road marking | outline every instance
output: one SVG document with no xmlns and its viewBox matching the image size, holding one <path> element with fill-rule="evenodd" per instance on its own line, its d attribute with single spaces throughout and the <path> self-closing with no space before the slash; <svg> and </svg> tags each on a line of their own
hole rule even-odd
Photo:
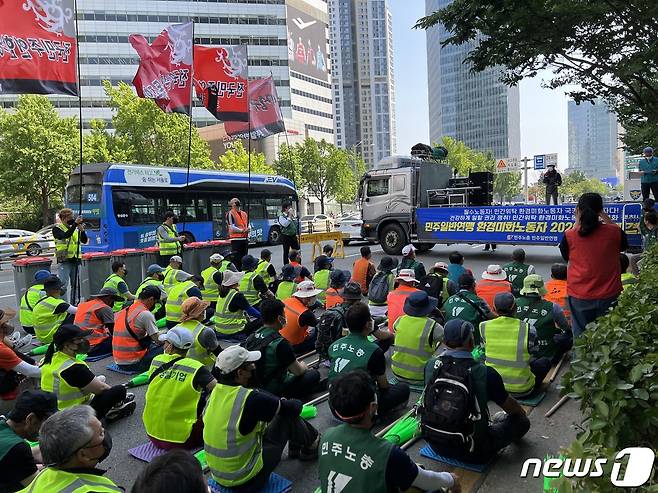
<svg viewBox="0 0 658 493">
<path fill-rule="evenodd" d="M 349 258 L 354 257 L 361 256 L 360 252 L 355 254 L 346 255 L 342 258 Z M 384 250 L 380 248 L 381 249 L 372 249 L 371 251 L 372 253 L 381 252 Z"/>
<path fill-rule="evenodd" d="M 0 296 L 0 299 L 10 297 L 15 297 L 15 294 L 10 294 L 8 295 L 4 295 Z"/>
<path fill-rule="evenodd" d="M 15 281 L 11 280 L 7 280 L 9 281 L 0 281 L 0 284 L 7 283 L 12 283 Z"/>
</svg>

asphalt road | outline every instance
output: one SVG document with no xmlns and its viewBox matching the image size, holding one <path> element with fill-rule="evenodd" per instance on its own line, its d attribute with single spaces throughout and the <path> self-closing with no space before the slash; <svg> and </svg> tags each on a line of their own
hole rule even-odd
<svg viewBox="0 0 658 493">
<path fill-rule="evenodd" d="M 512 492 L 541 491 L 542 479 L 520 479 L 519 474 L 524 460 L 529 457 L 543 458 L 547 454 L 556 453 L 560 446 L 567 446 L 576 435 L 572 425 L 581 422 L 577 404 L 572 401 L 565 406 L 549 421 L 542 416 L 560 397 L 555 384 L 549 390 L 546 398 L 530 416 L 533 426 L 522 444 L 508 447 L 494 465 L 487 476 L 482 475 L 473 487 L 464 491 L 473 491 L 479 486 L 481 491 L 501 491 Z M 101 465 L 108 470 L 107 475 L 129 491 L 133 481 L 145 464 L 131 457 L 126 450 L 147 441 L 141 419 L 146 386 L 130 390 L 136 394 L 137 409 L 133 415 L 109 426 L 114 445 L 111 456 Z M 447 261 L 448 254 L 458 248 L 465 256 L 465 266 L 472 269 L 478 277 L 489 264 L 503 264 L 509 261 L 514 246 L 499 246 L 496 252 L 482 252 L 482 246 L 454 245 L 449 246 L 437 245 L 430 251 L 418 256 L 428 268 L 437 261 Z M 294 492 L 311 492 L 318 486 L 317 463 L 303 463 L 289 459 L 284 458 L 276 471 L 294 482 Z M 561 260 L 557 247 L 543 247 L 531 246 L 526 249 L 528 262 L 534 265 L 538 273 L 547 278 L 550 274 L 551 263 Z M 0 307 L 16 307 L 12 272 L 4 265 L 0 275 Z M 104 369 L 111 359 L 89 364 L 97 375 L 104 374 L 109 385 L 121 383 L 131 378 Z M 325 403 L 318 406 L 319 415 L 311 421 L 321 431 L 336 424 Z M 350 269 L 355 259 L 359 257 L 359 249 L 362 244 L 355 244 L 345 248 L 345 259 L 335 259 L 336 268 Z M 420 457 L 419 450 L 424 445 L 420 442 L 409 448 L 409 452 L 414 460 L 433 470 L 447 470 L 445 465 Z M 272 247 L 274 263 L 278 270 L 281 265 L 281 247 Z M 303 245 L 303 263 L 310 266 L 311 245 Z M 377 264 L 383 255 L 379 245 L 372 245 L 373 259 Z M 255 255 L 260 253 L 261 248 L 255 248 L 250 252 Z M 415 402 L 419 394 L 412 393 L 411 403 Z"/>
</svg>

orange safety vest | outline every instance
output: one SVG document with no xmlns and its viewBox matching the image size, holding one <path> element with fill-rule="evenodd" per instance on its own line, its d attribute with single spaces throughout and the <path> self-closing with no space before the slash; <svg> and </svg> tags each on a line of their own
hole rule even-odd
<svg viewBox="0 0 658 493">
<path fill-rule="evenodd" d="M 344 300 L 337 290 L 334 288 L 328 288 L 325 294 L 326 297 L 325 302 L 325 309 L 329 309 L 335 306 L 342 304 Z"/>
<path fill-rule="evenodd" d="M 79 304 L 74 320 L 74 324 L 85 330 L 91 330 L 94 332 L 87 337 L 92 348 L 109 338 L 110 334 L 101 320 L 97 315 L 96 311 L 108 306 L 98 299 L 93 299 Z"/>
<path fill-rule="evenodd" d="M 299 262 L 291 261 L 288 263 L 294 267 L 303 267 Z M 304 281 L 305 278 L 300 275 L 296 279 L 295 277 L 295 282 L 299 284 L 299 283 Z"/>
<path fill-rule="evenodd" d="M 571 321 L 571 313 L 570 313 L 567 301 L 567 280 L 562 280 L 552 279 L 546 282 L 545 286 L 547 293 L 544 297 L 545 300 L 559 305 L 563 309 L 565 316 L 570 323 Z"/>
<path fill-rule="evenodd" d="M 308 326 L 301 326 L 299 322 L 300 315 L 309 309 L 297 298 L 293 296 L 282 301 L 284 302 L 285 308 L 286 326 L 280 330 L 280 334 L 293 345 L 296 345 L 304 342 L 308 334 Z"/>
<path fill-rule="evenodd" d="M 120 365 L 132 364 L 141 361 L 147 352 L 147 349 L 142 348 L 137 340 L 131 335 L 126 326 L 126 319 L 132 330 L 138 338 L 144 338 L 147 334 L 145 330 L 135 327 L 134 323 L 137 317 L 143 312 L 148 310 L 143 303 L 136 301 L 129 307 L 123 309 L 115 315 L 115 323 L 112 343 L 113 353 L 113 357 L 116 363 Z"/>
<path fill-rule="evenodd" d="M 407 297 L 415 292 L 419 291 L 418 289 L 410 286 L 401 285 L 387 294 L 387 302 L 388 308 L 387 312 L 388 316 L 388 323 L 389 331 L 393 333 L 393 325 L 404 313 L 404 304 Z"/>
<path fill-rule="evenodd" d="M 367 275 L 371 264 L 370 260 L 362 257 L 354 262 L 353 269 L 352 280 L 358 283 L 361 287 L 362 294 L 367 295 L 368 291 L 367 280 Z"/>
<path fill-rule="evenodd" d="M 476 283 L 476 295 L 486 301 L 492 311 L 495 311 L 494 306 L 494 299 L 497 294 L 503 292 L 511 292 L 511 283 L 505 280 L 497 281 L 482 279 Z"/>
<path fill-rule="evenodd" d="M 228 213 L 233 217 L 233 221 L 235 226 L 241 229 L 246 229 L 248 225 L 248 218 L 246 212 L 242 211 L 238 211 L 231 209 Z M 230 221 L 228 221 L 228 215 L 227 217 L 227 222 L 229 225 L 229 238 L 243 239 L 248 237 L 248 232 L 236 232 L 231 230 L 230 225 Z"/>
</svg>

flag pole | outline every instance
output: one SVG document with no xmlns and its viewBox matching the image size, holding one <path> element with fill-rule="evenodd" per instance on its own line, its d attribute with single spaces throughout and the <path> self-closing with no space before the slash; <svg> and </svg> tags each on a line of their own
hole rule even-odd
<svg viewBox="0 0 658 493">
<path fill-rule="evenodd" d="M 83 123 L 82 118 L 83 114 L 82 105 L 82 100 L 80 58 L 80 43 L 79 32 L 77 0 L 74 0 L 75 25 L 76 37 L 76 55 L 77 77 L 78 92 L 79 114 L 79 202 L 78 215 L 82 217 L 83 183 Z M 80 249 L 81 234 L 79 232 L 77 236 L 76 256 L 75 260 L 73 280 L 71 288 L 70 300 L 72 305 L 77 305 L 80 297 L 80 275 L 79 263 L 81 259 L 77 258 L 77 253 Z"/>
<path fill-rule="evenodd" d="M 184 203 L 187 204 L 189 193 L 189 180 L 191 164 L 191 149 L 192 141 L 193 119 L 194 71 L 194 47 L 195 37 L 194 20 L 192 20 L 192 60 L 189 79 L 190 87 L 189 114 L 188 141 L 188 149 L 187 162 L 186 179 Z M 183 219 L 183 225 L 182 230 L 184 231 L 186 227 L 186 219 L 188 214 L 186 213 Z"/>
<path fill-rule="evenodd" d="M 247 203 L 247 217 L 248 222 L 247 226 L 249 226 L 250 219 L 251 185 L 251 158 L 252 160 L 251 151 L 251 130 L 250 103 L 248 85 L 249 87 L 248 66 L 249 68 L 248 55 L 248 46 L 246 43 L 245 47 L 245 51 L 247 62 L 247 85 L 246 89 L 247 95 L 247 105 L 248 127 L 248 180 Z M 248 249 L 249 238 L 247 238 L 247 251 Z"/>
</svg>

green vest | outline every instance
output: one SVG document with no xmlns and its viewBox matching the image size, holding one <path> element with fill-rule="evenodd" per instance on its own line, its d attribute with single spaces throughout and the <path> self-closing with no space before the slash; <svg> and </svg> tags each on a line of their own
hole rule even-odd
<svg viewBox="0 0 658 493">
<path fill-rule="evenodd" d="M 27 289 L 27 290 L 21 298 L 20 303 L 19 321 L 22 327 L 33 327 L 34 324 L 33 319 L 33 310 L 36 303 L 45 295 L 43 283 L 38 283 Z"/>
<path fill-rule="evenodd" d="M 117 274 L 113 273 L 106 279 L 103 285 L 103 288 L 111 288 L 117 291 L 120 296 L 124 297 L 124 301 L 115 301 L 113 305 L 113 310 L 115 313 L 122 310 L 126 299 L 124 294 L 120 293 L 119 288 L 119 284 L 122 282 L 127 285 L 126 281 L 121 277 Z"/>
<path fill-rule="evenodd" d="M 215 329 L 218 333 L 229 335 L 234 334 L 243 330 L 246 324 L 246 319 L 242 309 L 235 312 L 229 311 L 229 307 L 233 297 L 237 294 L 237 290 L 231 289 L 225 298 L 218 296 L 215 312 L 213 319 L 215 325 Z"/>
<path fill-rule="evenodd" d="M 291 297 L 294 292 L 295 292 L 297 284 L 293 281 L 281 281 L 277 288 L 276 295 L 276 299 L 283 300 Z"/>
<path fill-rule="evenodd" d="M 368 371 L 368 363 L 372 355 L 379 347 L 360 334 L 350 334 L 334 342 L 329 348 L 328 352 L 331 363 L 330 371 L 328 377 L 330 382 L 340 374 L 360 369 Z"/>
<path fill-rule="evenodd" d="M 511 283 L 512 287 L 512 291 L 515 296 L 519 296 L 520 291 L 523 287 L 524 280 L 528 274 L 529 265 L 513 261 L 503 266 L 503 270 L 507 273 L 507 280 Z"/>
<path fill-rule="evenodd" d="M 160 241 L 162 237 L 160 233 L 160 227 L 156 231 L 157 235 L 157 239 L 159 250 L 160 256 L 172 256 L 177 255 L 180 251 L 180 242 L 176 241 L 168 242 L 164 242 Z M 169 226 L 163 222 L 162 226 L 166 232 L 166 237 L 170 238 L 174 238 L 179 236 L 176 225 Z"/>
<path fill-rule="evenodd" d="M 203 279 L 204 284 L 204 288 L 202 291 L 203 298 L 207 300 L 217 299 L 219 292 L 219 287 L 216 283 L 213 278 L 214 274 L 220 270 L 214 267 L 215 266 L 210 266 L 202 271 L 201 275 Z"/>
<path fill-rule="evenodd" d="M 149 278 L 144 279 L 140 285 L 138 287 L 135 293 L 135 297 L 139 299 L 139 296 L 145 287 L 149 286 L 155 286 L 159 288 L 159 289 L 163 289 L 163 283 L 155 279 L 149 277 Z"/>
<path fill-rule="evenodd" d="M 296 219 L 290 219 L 290 220 L 289 224 L 281 229 L 281 233 L 288 236 L 296 236 L 298 232 L 298 220 Z"/>
<path fill-rule="evenodd" d="M 180 270 L 171 268 L 171 266 L 167 266 L 163 272 L 164 275 L 163 284 L 165 291 L 169 294 L 170 291 L 175 285 L 180 284 L 181 281 L 178 280 L 177 275 Z"/>
<path fill-rule="evenodd" d="M 81 256 L 81 247 L 79 241 L 79 232 L 77 227 L 70 238 L 61 240 L 54 238 L 56 252 L 57 256 L 65 254 L 67 259 L 79 259 Z M 65 233 L 69 230 L 67 226 L 59 222 L 55 227 L 57 227 Z"/>
<path fill-rule="evenodd" d="M 418 281 L 422 277 L 422 273 L 419 268 L 421 264 L 418 260 L 414 259 L 412 260 L 405 258 L 403 258 L 399 265 L 397 269 L 397 273 L 399 276 L 400 271 L 404 269 L 414 269 L 416 278 Z"/>
<path fill-rule="evenodd" d="M 269 286 L 273 280 L 272 276 L 268 272 L 268 270 L 271 265 L 271 263 L 261 259 L 256 267 L 255 272 L 262 277 L 266 285 Z"/>
<path fill-rule="evenodd" d="M 53 336 L 55 332 L 66 318 L 67 312 L 55 314 L 54 311 L 60 304 L 66 303 L 64 300 L 48 296 L 40 299 L 33 306 L 33 317 L 35 334 L 39 341 L 45 344 L 49 344 L 52 340 Z"/>
<path fill-rule="evenodd" d="M 419 317 L 403 315 L 394 323 L 395 341 L 391 363 L 391 369 L 396 376 L 409 380 L 422 381 L 425 365 L 432 356 L 439 341 L 434 341 L 430 344 L 432 333 L 436 323 L 433 319 L 426 317 Z"/>
<path fill-rule="evenodd" d="M 530 369 L 529 363 L 530 357 L 527 349 L 528 341 L 528 325 L 524 322 L 512 317 L 501 316 L 495 319 L 483 322 L 480 326 L 480 331 L 485 344 L 486 358 L 486 364 L 494 368 L 502 377 L 505 387 L 508 392 L 519 394 L 525 393 L 532 389 L 535 384 L 535 378 Z"/>
<path fill-rule="evenodd" d="M 254 279 L 258 274 L 254 271 L 245 273 L 245 274 L 240 281 L 239 286 L 239 290 L 245 297 L 251 306 L 258 304 L 261 300 L 259 292 L 254 288 Z"/>
<path fill-rule="evenodd" d="M 262 388 L 275 395 L 280 395 L 283 387 L 287 378 L 290 378 L 291 374 L 287 370 L 287 368 L 280 368 L 276 354 L 278 346 L 284 338 L 280 336 L 273 340 L 262 352 L 263 363 L 262 367 L 261 384 Z M 264 326 L 253 335 L 257 339 L 263 339 L 275 334 L 279 334 L 273 328 Z"/>
<path fill-rule="evenodd" d="M 317 289 L 321 289 L 322 291 L 317 297 L 320 302 L 324 303 L 326 299 L 326 291 L 329 287 L 329 278 L 332 270 L 327 269 L 323 269 L 318 271 L 314 275 L 314 282 Z"/>
<path fill-rule="evenodd" d="M 474 306 L 463 298 L 466 298 L 476 305 L 480 307 L 481 299 L 476 294 L 470 291 L 464 290 L 448 298 L 443 307 L 446 317 L 446 322 L 453 319 L 459 319 L 470 322 L 474 326 L 475 330 L 474 337 L 476 346 L 481 344 L 481 339 L 479 329 L 480 324 L 485 320 L 480 313 Z"/>
<path fill-rule="evenodd" d="M 178 322 L 182 316 L 182 309 L 181 307 L 184 301 L 188 299 L 187 291 L 197 285 L 193 282 L 188 280 L 174 286 L 169 292 L 165 306 L 166 316 L 166 320 L 176 322 Z"/>
<path fill-rule="evenodd" d="M 200 344 L 199 337 L 203 330 L 207 328 L 204 324 L 196 320 L 188 320 L 178 324 L 177 327 L 181 327 L 191 332 L 194 339 L 194 345 L 188 350 L 187 357 L 195 360 L 199 362 L 209 370 L 211 370 L 215 363 L 216 356 Z"/>
<path fill-rule="evenodd" d="M 94 395 L 84 393 L 80 388 L 71 386 L 60 376 L 61 372 L 74 365 L 78 364 L 88 367 L 86 362 L 77 360 L 60 351 L 56 351 L 50 363 L 44 364 L 41 368 L 41 389 L 47 391 L 54 393 L 57 397 L 58 403 L 58 409 L 60 410 L 80 404 L 87 404 Z"/>
<path fill-rule="evenodd" d="M 13 431 L 8 425 L 5 419 L 0 419 L 0 460 L 2 460 L 11 449 L 15 446 L 25 441 Z"/>
<path fill-rule="evenodd" d="M 233 487 L 243 484 L 251 479 L 263 469 L 262 447 L 262 440 L 267 424 L 260 421 L 248 435 L 242 435 L 239 430 L 239 425 L 247 398 L 253 390 L 238 386 L 231 386 L 218 383 L 210 396 L 204 415 L 204 427 L 203 436 L 207 462 L 213 479 L 221 485 L 227 487 Z"/>
<path fill-rule="evenodd" d="M 146 432 L 149 436 L 159 440 L 175 443 L 184 443 L 190 436 L 192 429 L 198 418 L 197 409 L 201 396 L 201 389 L 196 389 L 193 384 L 194 377 L 203 365 L 198 361 L 185 357 L 157 375 L 149 384 L 146 392 L 143 419 Z M 149 370 L 149 376 L 162 365 L 180 357 L 175 354 L 162 354 L 154 357 Z"/>
<path fill-rule="evenodd" d="M 555 334 L 560 333 L 556 326 L 553 316 L 553 303 L 542 299 L 537 296 L 522 296 L 516 299 L 517 312 L 516 318 L 522 320 L 528 324 L 528 326 L 535 329 L 537 333 L 536 343 L 538 348 L 537 357 L 547 357 L 552 358 L 556 353 L 556 347 L 553 338 Z"/>
<path fill-rule="evenodd" d="M 108 478 L 100 475 L 74 472 L 69 472 L 49 467 L 40 472 L 29 486 L 20 491 L 19 493 L 85 493 L 89 492 L 100 493 L 112 493 L 116 492 L 121 493 L 125 491 Z"/>
<path fill-rule="evenodd" d="M 390 491 L 386 482 L 386 471 L 389 457 L 394 445 L 390 442 L 375 436 L 368 430 L 344 424 L 329 429 L 322 435 L 320 448 L 319 465 L 320 486 L 322 493 L 360 493 L 364 492 L 383 493 Z"/>
<path fill-rule="evenodd" d="M 626 272 L 621 274 L 621 278 L 622 286 L 624 291 L 630 286 L 637 283 L 637 279 L 632 273 Z M 22 313 L 22 302 L 21 304 L 21 315 Z M 22 325 L 22 320 L 21 323 Z"/>
</svg>

